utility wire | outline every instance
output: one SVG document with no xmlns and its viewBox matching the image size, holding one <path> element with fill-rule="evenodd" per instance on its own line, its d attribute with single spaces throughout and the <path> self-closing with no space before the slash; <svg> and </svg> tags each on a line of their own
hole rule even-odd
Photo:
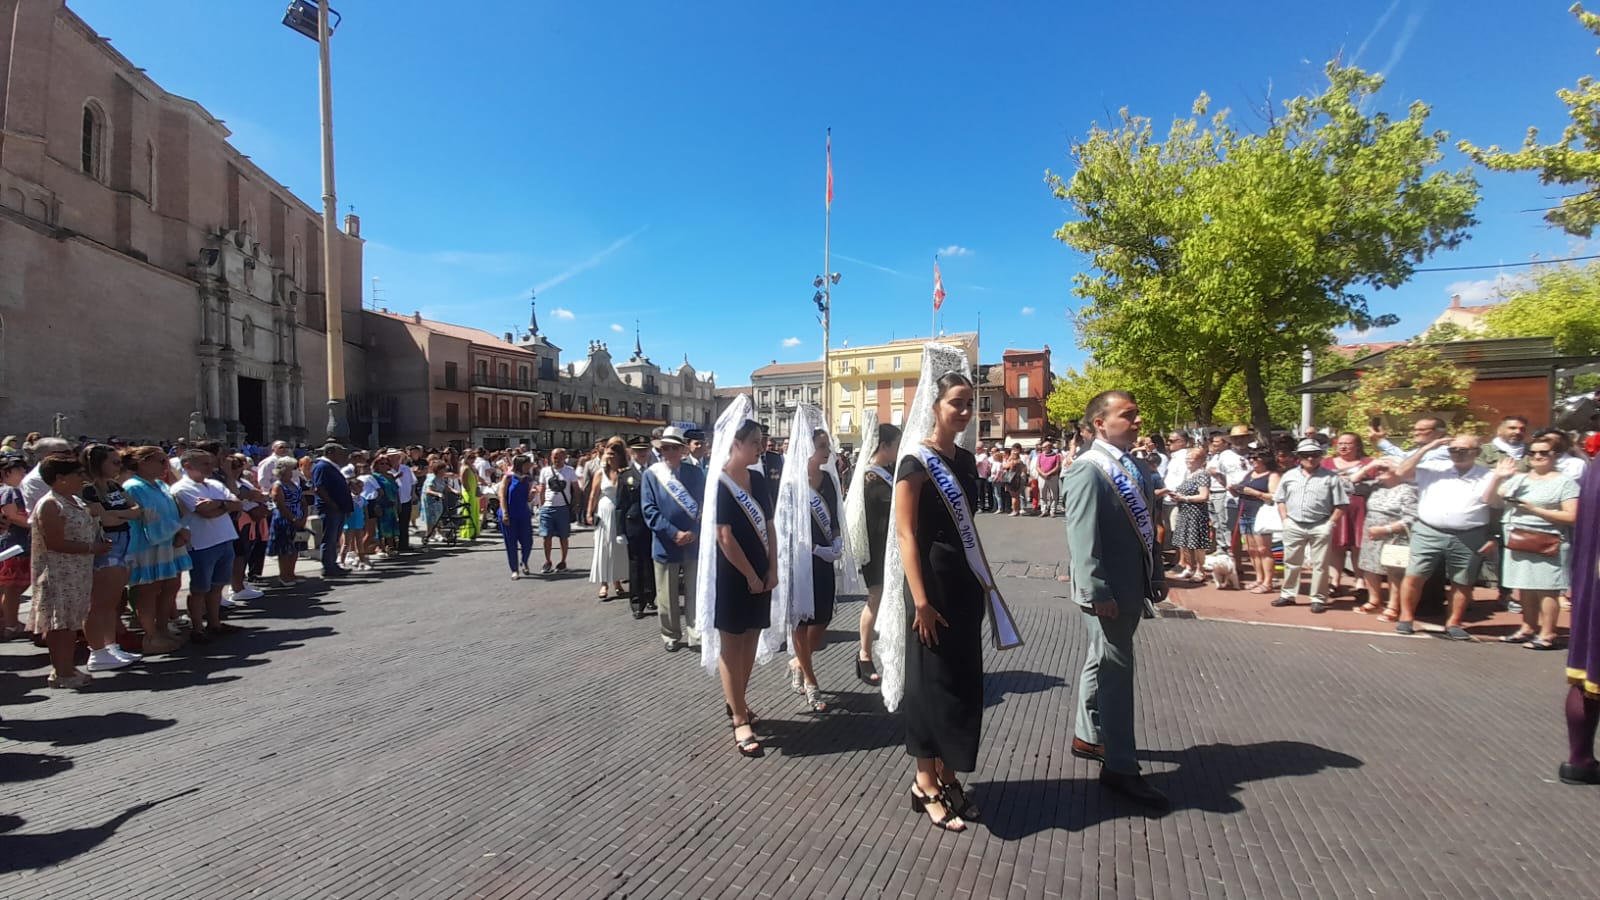
<svg viewBox="0 0 1600 900">
<path fill-rule="evenodd" d="M 1495 264 L 1423 268 L 1412 269 L 1413 272 L 1444 272 L 1478 270 L 1560 264 L 1571 262 L 1600 259 L 1600 254 L 1570 257 L 1561 259 L 1543 260 Z"/>
</svg>

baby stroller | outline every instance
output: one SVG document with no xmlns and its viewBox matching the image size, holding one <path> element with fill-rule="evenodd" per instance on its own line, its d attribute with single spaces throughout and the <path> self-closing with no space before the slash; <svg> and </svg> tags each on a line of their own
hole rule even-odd
<svg viewBox="0 0 1600 900">
<path fill-rule="evenodd" d="M 453 546 L 457 544 L 459 537 L 459 533 L 465 521 L 465 515 L 460 498 L 452 498 L 456 501 L 450 508 L 444 509 L 436 525 L 436 532 L 446 546 Z"/>
</svg>

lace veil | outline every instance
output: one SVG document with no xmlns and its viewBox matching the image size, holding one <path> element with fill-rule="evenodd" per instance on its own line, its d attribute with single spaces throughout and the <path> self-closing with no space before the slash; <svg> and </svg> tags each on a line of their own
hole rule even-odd
<svg viewBox="0 0 1600 900">
<path fill-rule="evenodd" d="M 909 629 L 907 622 L 904 567 L 894 526 L 899 514 L 899 495 L 897 489 L 891 509 L 890 535 L 885 548 L 884 590 L 879 613 L 879 639 L 873 644 L 878 657 L 877 667 L 881 676 L 881 689 L 886 708 L 891 712 L 897 709 L 904 695 L 905 644 Z M 899 453 L 893 471 L 897 475 L 900 461 L 919 452 L 925 441 L 934 431 L 937 381 L 949 372 L 959 372 L 971 378 L 970 367 L 964 353 L 958 348 L 947 344 L 929 343 L 924 345 L 921 372 L 910 412 L 903 430 Z M 960 445 L 967 446 L 973 433 L 971 427 L 957 438 Z"/>
<path fill-rule="evenodd" d="M 866 515 L 864 489 L 865 476 L 871 464 L 871 460 L 878 448 L 878 419 L 876 410 L 867 410 L 863 412 L 860 455 L 852 473 L 850 489 L 844 501 L 845 544 L 857 572 L 870 561 L 871 555 L 866 526 Z"/>
</svg>

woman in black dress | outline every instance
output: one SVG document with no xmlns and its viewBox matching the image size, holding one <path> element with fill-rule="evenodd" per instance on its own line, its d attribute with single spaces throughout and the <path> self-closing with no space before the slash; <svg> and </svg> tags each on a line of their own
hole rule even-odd
<svg viewBox="0 0 1600 900">
<path fill-rule="evenodd" d="M 863 463 L 868 469 L 864 476 L 861 489 L 864 493 L 867 541 L 869 555 L 861 570 L 868 591 L 867 599 L 860 616 L 860 632 L 861 642 L 856 668 L 858 678 L 868 684 L 876 686 L 882 681 L 872 660 L 872 647 L 878 611 L 883 592 L 885 559 L 893 496 L 893 475 L 891 469 L 899 451 L 901 428 L 884 422 L 878 426 L 877 447 L 870 460 Z"/>
<path fill-rule="evenodd" d="M 948 831 L 965 831 L 964 818 L 976 820 L 978 811 L 966 797 L 955 773 L 975 771 L 983 703 L 982 626 L 987 593 L 967 562 L 960 534 L 920 455 L 912 454 L 901 460 L 895 487 L 896 529 L 908 597 L 904 709 L 907 753 L 916 759 L 917 775 L 912 791 L 912 808 L 924 810 L 935 826 Z M 980 485 L 975 456 L 954 443 L 972 417 L 973 389 L 970 379 L 959 373 L 949 373 L 936 382 L 933 432 L 924 445 L 939 457 L 960 485 L 969 521 Z"/>
<path fill-rule="evenodd" d="M 713 617 L 720 644 L 719 672 L 739 754 L 759 758 L 765 753 L 751 726 L 752 716 L 746 702 L 747 687 L 754 664 L 760 632 L 771 626 L 771 593 L 777 582 L 774 548 L 777 542 L 773 526 L 772 494 L 762 473 L 749 468 L 759 462 L 765 443 L 758 423 L 748 419 L 735 432 L 728 462 L 720 474 L 716 510 L 716 596 Z"/>
<path fill-rule="evenodd" d="M 830 437 L 826 431 L 817 430 L 812 435 L 813 451 L 807 460 L 807 477 L 809 488 L 820 500 L 828 519 L 826 530 L 816 515 L 808 513 L 813 551 L 810 561 L 814 606 L 812 615 L 796 624 L 791 636 L 794 652 L 790 665 L 791 688 L 805 695 L 807 706 L 814 712 L 826 712 L 827 704 L 820 698 L 820 689 L 813 663 L 813 654 L 821 648 L 834 612 L 836 593 L 834 566 L 842 551 L 839 502 L 833 479 L 825 467 L 832 452 Z"/>
</svg>

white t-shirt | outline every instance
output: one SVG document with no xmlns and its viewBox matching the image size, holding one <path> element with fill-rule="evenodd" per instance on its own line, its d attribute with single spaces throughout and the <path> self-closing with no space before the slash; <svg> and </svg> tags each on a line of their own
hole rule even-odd
<svg viewBox="0 0 1600 900">
<path fill-rule="evenodd" d="M 295 460 L 291 453 L 283 456 L 267 456 L 256 468 L 257 481 L 262 484 L 274 484 L 278 481 L 275 469 L 277 462 L 281 459 Z"/>
<path fill-rule="evenodd" d="M 543 490 L 543 499 L 542 506 L 549 507 L 560 507 L 569 506 L 576 495 L 578 479 L 576 472 L 571 465 L 563 465 L 559 471 L 561 476 L 567 483 L 567 489 L 564 493 L 560 491 L 551 490 L 549 486 L 551 480 L 558 471 L 547 465 L 541 469 L 539 475 L 539 484 Z"/>
<path fill-rule="evenodd" d="M 236 501 L 237 497 L 219 482 L 211 478 L 197 483 L 186 475 L 172 487 L 172 493 L 180 508 L 183 526 L 191 532 L 190 545 L 193 549 L 202 550 L 237 540 L 238 534 L 231 516 L 226 514 L 208 518 L 201 516 L 193 510 L 203 500 Z"/>
<path fill-rule="evenodd" d="M 1169 491 L 1176 491 L 1189 477 L 1191 473 L 1188 465 L 1187 450 L 1174 454 L 1162 469 L 1163 481 Z M 1176 502 L 1170 493 L 1164 498 L 1164 505 L 1175 506 Z"/>
<path fill-rule="evenodd" d="M 486 485 L 493 481 L 492 475 L 493 471 L 493 465 L 486 459 L 480 456 L 474 461 L 473 466 L 479 480 L 480 486 Z"/>
<path fill-rule="evenodd" d="M 1493 512 L 1482 500 L 1486 486 L 1492 475 L 1490 468 L 1480 465 L 1473 465 L 1464 473 L 1457 470 L 1452 461 L 1428 462 L 1419 463 L 1415 473 L 1415 480 L 1419 490 L 1418 519 L 1429 526 L 1451 530 L 1466 530 L 1490 524 Z"/>
</svg>

